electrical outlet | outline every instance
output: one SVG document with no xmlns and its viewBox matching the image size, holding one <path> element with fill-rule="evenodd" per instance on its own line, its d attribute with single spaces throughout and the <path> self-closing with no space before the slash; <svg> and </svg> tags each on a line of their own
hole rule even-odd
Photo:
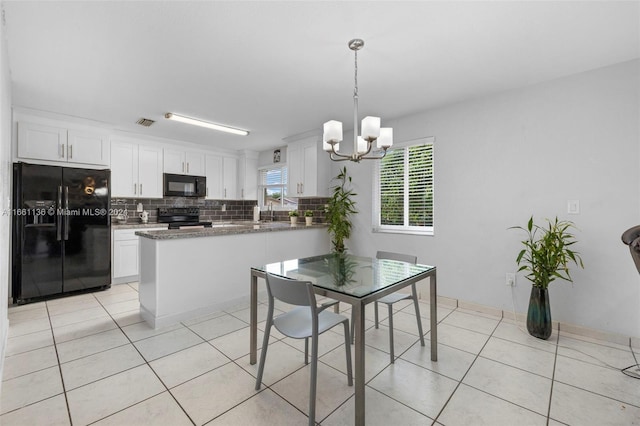
<svg viewBox="0 0 640 426">
<path fill-rule="evenodd" d="M 506 273 L 506 286 L 515 287 L 516 285 L 516 274 L 514 273 Z"/>
</svg>

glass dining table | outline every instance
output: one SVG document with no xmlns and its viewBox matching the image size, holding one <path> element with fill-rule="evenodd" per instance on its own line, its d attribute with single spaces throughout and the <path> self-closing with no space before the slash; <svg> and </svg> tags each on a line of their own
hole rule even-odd
<svg viewBox="0 0 640 426">
<path fill-rule="evenodd" d="M 257 360 L 257 332 L 258 278 L 265 278 L 266 273 L 298 280 L 310 281 L 313 285 L 316 293 L 352 305 L 355 329 L 354 364 L 355 398 L 355 425 L 360 426 L 365 424 L 365 305 L 412 284 L 429 277 L 430 285 L 430 328 L 431 360 L 437 362 L 437 306 L 436 267 L 385 259 L 381 259 L 334 253 L 319 256 L 281 261 L 251 268 L 250 301 L 250 363 L 255 364 Z"/>
</svg>

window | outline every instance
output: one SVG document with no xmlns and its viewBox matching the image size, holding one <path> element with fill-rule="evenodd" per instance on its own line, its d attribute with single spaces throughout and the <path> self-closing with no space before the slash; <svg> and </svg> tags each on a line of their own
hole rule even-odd
<svg viewBox="0 0 640 426">
<path fill-rule="evenodd" d="M 297 199 L 293 198 L 287 197 L 287 166 L 273 167 L 264 169 L 260 169 L 259 176 L 259 189 L 260 205 L 265 206 L 271 205 L 275 207 L 297 207 Z"/>
<path fill-rule="evenodd" d="M 433 144 L 434 138 L 430 137 L 410 142 L 388 150 L 387 155 L 377 163 L 375 170 L 376 194 L 374 218 L 374 230 L 382 232 L 394 232 L 420 234 L 433 234 Z"/>
</svg>

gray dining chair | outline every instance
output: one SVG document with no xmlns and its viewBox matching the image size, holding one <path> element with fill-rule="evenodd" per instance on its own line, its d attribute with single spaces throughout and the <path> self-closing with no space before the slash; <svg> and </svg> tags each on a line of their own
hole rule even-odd
<svg viewBox="0 0 640 426">
<path fill-rule="evenodd" d="M 317 377 L 318 349 L 318 336 L 328 330 L 343 323 L 344 329 L 348 386 L 353 386 L 351 358 L 350 350 L 348 318 L 333 312 L 324 310 L 333 303 L 318 308 L 312 283 L 307 281 L 292 280 L 266 273 L 266 283 L 269 303 L 266 324 L 255 389 L 260 390 L 272 324 L 281 333 L 286 336 L 297 339 L 305 339 L 305 364 L 308 364 L 308 342 L 311 337 L 311 361 L 309 407 L 309 426 L 315 425 L 315 412 Z M 297 306 L 293 309 L 273 318 L 275 299 Z"/>
<path fill-rule="evenodd" d="M 401 293 L 393 293 L 374 301 L 375 328 L 379 329 L 378 303 L 382 303 L 387 305 L 388 309 L 389 337 L 390 362 L 394 364 L 394 348 L 393 325 L 393 304 L 402 300 L 412 299 L 414 304 L 419 336 L 421 345 L 425 346 L 416 287 L 414 282 L 411 286 L 411 294 Z M 382 251 L 378 251 L 376 255 L 376 259 L 385 259 L 401 261 L 414 264 L 417 264 L 417 257 L 412 255 Z M 351 332 L 353 339 L 353 316 Z"/>
</svg>

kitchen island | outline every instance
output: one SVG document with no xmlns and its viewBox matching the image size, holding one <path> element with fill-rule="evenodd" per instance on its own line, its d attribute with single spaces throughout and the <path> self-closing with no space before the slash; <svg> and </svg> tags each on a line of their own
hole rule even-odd
<svg viewBox="0 0 640 426">
<path fill-rule="evenodd" d="M 287 259 L 292 259 L 329 253 L 330 241 L 326 224 L 303 225 L 293 225 L 283 222 L 254 223 L 250 222 L 234 222 L 232 223 L 214 224 L 212 228 L 145 231 L 141 230 L 135 233 L 140 237 L 140 271 L 139 294 L 141 315 L 153 328 L 159 328 L 192 318 L 224 310 L 236 305 L 249 303 L 249 290 L 246 285 L 250 267 Z"/>
</svg>

